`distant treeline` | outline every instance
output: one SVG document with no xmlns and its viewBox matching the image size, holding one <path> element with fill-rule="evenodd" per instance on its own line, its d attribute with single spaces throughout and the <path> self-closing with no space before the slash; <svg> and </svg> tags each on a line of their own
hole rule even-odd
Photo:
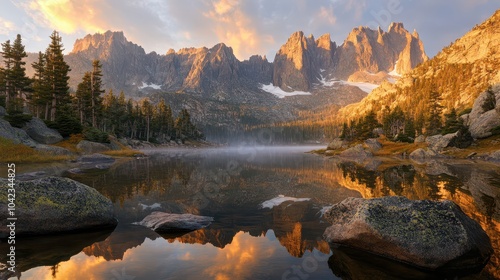
<svg viewBox="0 0 500 280">
<path fill-rule="evenodd" d="M 173 140 L 202 139 L 203 135 L 191 121 L 190 114 L 186 109 L 182 109 L 175 119 L 169 104 L 163 99 L 154 106 L 147 98 L 137 101 L 125 98 L 124 91 L 117 96 L 110 89 L 107 93 L 103 90 L 102 75 L 102 66 L 99 60 L 93 61 L 92 71 L 85 73 L 75 92 L 71 92 L 68 84 L 70 67 L 64 60 L 62 40 L 58 32 L 54 31 L 50 36 L 51 42 L 45 52 L 39 52 L 37 61 L 32 64 L 35 73 L 33 77 L 27 77 L 24 59 L 27 55 L 20 35 L 12 42 L 8 40 L 2 44 L 3 67 L 0 67 L 0 105 L 6 108 L 8 114 L 5 118 L 14 126 L 21 127 L 34 116 L 43 119 L 49 127 L 56 129 L 65 137 L 75 134 L 83 133 L 88 140 L 103 142 L 108 141 L 108 134 L 124 137 L 162 143 Z"/>
</svg>

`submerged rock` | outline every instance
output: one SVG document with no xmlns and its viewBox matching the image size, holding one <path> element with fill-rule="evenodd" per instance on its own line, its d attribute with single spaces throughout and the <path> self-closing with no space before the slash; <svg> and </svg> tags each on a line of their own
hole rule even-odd
<svg viewBox="0 0 500 280">
<path fill-rule="evenodd" d="M 450 201 L 435 202 L 426 200 L 420 201 L 412 201 L 404 197 L 386 197 L 374 199 L 348 198 L 332 207 L 325 215 L 326 219 L 333 224 L 324 232 L 324 238 L 331 244 L 337 244 L 344 245 L 429 270 L 459 270 L 479 268 L 485 265 L 493 251 L 489 238 L 479 225 L 463 213 L 457 205 Z"/>
<path fill-rule="evenodd" d="M 116 226 L 117 222 L 114 215 L 113 205 L 111 201 L 92 188 L 67 178 L 53 177 L 47 177 L 30 181 L 16 182 L 16 200 L 15 217 L 17 218 L 15 230 L 17 235 L 35 235 L 110 227 Z M 6 237 L 9 233 L 7 203 L 8 183 L 7 179 L 0 179 L 0 237 Z"/>
<path fill-rule="evenodd" d="M 192 215 L 193 214 L 176 214 L 161 212 L 154 212 L 144 218 L 141 222 L 137 223 L 139 225 L 145 226 L 157 232 L 162 233 L 185 232 L 192 231 L 206 227 L 213 221 L 212 217 Z"/>
</svg>

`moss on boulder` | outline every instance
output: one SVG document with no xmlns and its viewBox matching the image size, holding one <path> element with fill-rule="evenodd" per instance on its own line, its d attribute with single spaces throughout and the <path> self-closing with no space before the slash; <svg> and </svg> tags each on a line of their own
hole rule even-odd
<svg viewBox="0 0 500 280">
<path fill-rule="evenodd" d="M 112 202 L 107 198 L 101 195 L 97 190 L 70 179 L 57 177 L 46 177 L 46 178 L 28 181 L 17 181 L 15 187 L 15 199 L 16 235 L 36 235 L 70 231 L 75 231 L 116 226 L 117 222 L 115 216 Z M 7 217 L 8 200 L 4 197 L 0 202 L 0 237 L 5 238 L 9 233 Z M 8 181 L 0 178 L 0 193 L 8 194 Z"/>
<path fill-rule="evenodd" d="M 333 206 L 325 215 L 326 219 L 334 225 L 326 229 L 324 236 L 328 242 L 352 247 L 429 270 L 449 269 L 453 270 L 472 269 L 484 266 L 493 251 L 489 238 L 478 223 L 466 216 L 456 204 L 450 201 L 443 201 L 439 202 L 426 200 L 418 201 L 413 201 L 403 197 L 385 197 L 373 199 L 349 198 Z"/>
</svg>

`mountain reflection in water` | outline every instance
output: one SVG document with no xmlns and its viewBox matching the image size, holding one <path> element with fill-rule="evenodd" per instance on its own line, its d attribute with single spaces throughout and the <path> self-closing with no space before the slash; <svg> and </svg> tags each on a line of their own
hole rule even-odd
<svg viewBox="0 0 500 280">
<path fill-rule="evenodd" d="M 341 251 L 332 253 L 322 234 L 328 225 L 320 217 L 323 209 L 348 197 L 363 197 L 368 198 L 402 194 L 411 199 L 450 199 L 459 204 L 465 213 L 480 223 L 491 238 L 495 252 L 486 268 L 480 274 L 472 275 L 470 279 L 500 277 L 500 171 L 496 165 L 480 165 L 469 162 L 436 162 L 425 165 L 413 165 L 407 162 L 384 163 L 375 170 L 369 170 L 352 163 L 334 160 L 303 153 L 315 147 L 289 149 L 282 148 L 244 150 L 238 149 L 178 150 L 150 151 L 151 158 L 121 161 L 106 172 L 64 175 L 93 187 L 112 200 L 120 223 L 113 233 L 104 240 L 96 241 L 66 261 L 58 260 L 51 263 L 40 261 L 38 267 L 30 265 L 20 279 L 198 279 L 205 276 L 212 279 L 300 279 L 304 276 L 314 279 L 358 279 L 370 271 L 370 267 Z M 214 217 L 214 223 L 207 228 L 176 237 L 163 236 L 131 223 L 139 221 L 153 211 L 200 214 Z M 280 195 L 299 198 L 310 198 L 310 201 L 286 202 L 271 209 L 260 209 L 259 204 Z M 419 279 L 419 272 L 411 268 L 405 269 L 405 273 L 413 274 L 413 279 Z M 394 277 L 379 269 L 378 277 Z M 366 271 L 352 273 L 364 267 Z"/>
</svg>

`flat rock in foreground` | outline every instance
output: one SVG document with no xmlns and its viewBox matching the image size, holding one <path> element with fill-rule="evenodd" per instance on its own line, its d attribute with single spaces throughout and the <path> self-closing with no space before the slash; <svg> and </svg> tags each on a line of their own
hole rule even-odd
<svg viewBox="0 0 500 280">
<path fill-rule="evenodd" d="M 53 233 L 112 227 L 117 225 L 112 202 L 94 189 L 71 179 L 58 177 L 48 177 L 40 179 L 27 181 L 16 181 L 15 190 L 15 215 L 17 219 L 15 226 L 16 235 L 37 235 Z M 0 238 L 5 238 L 11 230 L 7 227 L 9 223 L 7 210 L 9 201 L 7 195 L 9 191 L 8 180 L 0 178 Z"/>
<path fill-rule="evenodd" d="M 485 265 L 493 251 L 489 238 L 479 225 L 463 213 L 457 205 L 450 201 L 435 202 L 426 200 L 420 201 L 413 201 L 403 197 L 385 197 L 374 199 L 348 198 L 332 207 L 325 215 L 326 219 L 333 224 L 325 230 L 324 237 L 330 244 L 338 244 L 358 249 L 416 266 L 422 268 L 432 270 L 446 269 L 459 270 L 480 268 Z"/>
<path fill-rule="evenodd" d="M 193 214 L 176 214 L 161 212 L 154 212 L 144 218 L 141 222 L 137 223 L 139 225 L 145 226 L 152 229 L 157 232 L 164 233 L 192 231 L 200 229 L 210 225 L 213 220 L 212 217 L 192 215 Z"/>
</svg>

